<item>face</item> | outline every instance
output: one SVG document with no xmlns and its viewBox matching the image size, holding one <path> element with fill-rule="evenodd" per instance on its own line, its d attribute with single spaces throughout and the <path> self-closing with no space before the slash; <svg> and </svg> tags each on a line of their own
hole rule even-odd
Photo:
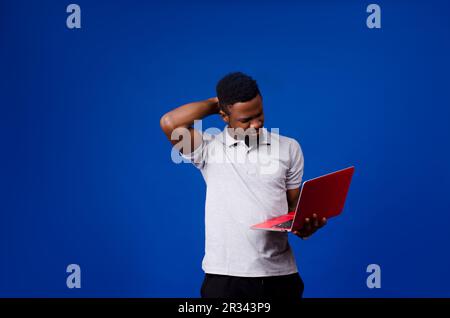
<svg viewBox="0 0 450 318">
<path fill-rule="evenodd" d="M 256 136 L 260 133 L 262 128 L 264 124 L 264 117 L 262 99 L 260 95 L 258 95 L 250 101 L 244 102 L 240 102 L 236 103 L 229 107 L 228 107 L 230 114 L 227 114 L 222 111 L 220 111 L 223 120 L 232 128 L 240 128 L 248 134 L 252 135 L 251 132 L 256 132 Z"/>
</svg>

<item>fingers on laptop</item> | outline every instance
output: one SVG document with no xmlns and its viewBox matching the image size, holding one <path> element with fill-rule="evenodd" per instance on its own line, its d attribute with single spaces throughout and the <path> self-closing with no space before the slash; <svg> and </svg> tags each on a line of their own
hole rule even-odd
<svg viewBox="0 0 450 318">
<path fill-rule="evenodd" d="M 324 226 L 327 222 L 327 220 L 324 216 L 322 219 L 319 219 L 318 215 L 314 213 L 312 217 L 313 226 L 316 228 L 320 228 Z"/>
<path fill-rule="evenodd" d="M 317 214 L 314 213 L 312 217 L 312 222 L 314 227 L 317 228 L 319 227 L 319 220 Z"/>
<path fill-rule="evenodd" d="M 307 232 L 311 231 L 311 222 L 310 218 L 305 218 L 305 220 L 304 224 L 302 228 L 302 231 Z"/>
</svg>

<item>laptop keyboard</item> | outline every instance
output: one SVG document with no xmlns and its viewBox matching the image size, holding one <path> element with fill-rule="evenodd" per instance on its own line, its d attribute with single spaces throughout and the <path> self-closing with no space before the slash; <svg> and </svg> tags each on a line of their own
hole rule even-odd
<svg viewBox="0 0 450 318">
<path fill-rule="evenodd" d="M 292 227 L 293 221 L 294 220 L 289 220 L 289 221 L 278 224 L 272 227 L 273 228 L 290 229 Z"/>
</svg>

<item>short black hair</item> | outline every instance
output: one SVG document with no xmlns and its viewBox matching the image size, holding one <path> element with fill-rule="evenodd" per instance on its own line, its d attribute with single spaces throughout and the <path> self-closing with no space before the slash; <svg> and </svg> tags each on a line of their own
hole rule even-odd
<svg viewBox="0 0 450 318">
<path fill-rule="evenodd" d="M 239 102 L 246 102 L 251 100 L 257 96 L 257 95 L 261 95 L 256 81 L 251 77 L 241 72 L 234 72 L 228 74 L 221 79 L 217 84 L 216 89 L 217 97 L 219 101 L 219 108 L 229 115 L 229 106 Z"/>
</svg>

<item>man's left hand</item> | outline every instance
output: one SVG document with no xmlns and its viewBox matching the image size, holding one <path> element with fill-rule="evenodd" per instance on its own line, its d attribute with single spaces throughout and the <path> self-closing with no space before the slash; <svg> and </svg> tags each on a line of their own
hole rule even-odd
<svg viewBox="0 0 450 318">
<path fill-rule="evenodd" d="M 306 218 L 304 223 L 301 229 L 291 232 L 294 234 L 299 237 L 303 239 L 305 239 L 309 237 L 319 229 L 326 225 L 327 221 L 325 217 L 319 220 L 317 214 L 313 214 L 312 218 Z"/>
</svg>

